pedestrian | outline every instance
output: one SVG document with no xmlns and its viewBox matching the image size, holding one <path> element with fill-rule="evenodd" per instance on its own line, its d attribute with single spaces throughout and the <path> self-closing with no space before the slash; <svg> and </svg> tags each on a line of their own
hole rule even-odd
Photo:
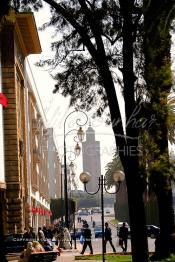
<svg viewBox="0 0 175 262">
<path fill-rule="evenodd" d="M 64 248 L 64 231 L 62 226 L 60 224 L 59 228 L 58 228 L 56 233 L 55 236 L 56 242 L 54 243 L 60 247 L 58 248 Z"/>
<path fill-rule="evenodd" d="M 122 226 L 121 228 L 120 226 L 119 235 L 119 243 L 121 246 L 124 252 L 127 252 L 127 245 L 128 233 L 128 229 L 125 222 L 124 222 Z"/>
<path fill-rule="evenodd" d="M 43 242 L 42 243 L 45 241 L 45 237 L 44 233 L 41 228 L 42 227 L 38 227 L 38 234 L 39 242 Z"/>
<path fill-rule="evenodd" d="M 84 238 L 84 241 L 82 251 L 83 252 L 79 253 L 83 255 L 85 251 L 87 246 L 89 246 L 90 252 L 90 254 L 93 254 L 93 252 L 91 240 L 91 234 L 92 236 L 91 231 L 89 228 L 89 226 L 86 222 L 86 224 L 84 224 L 82 234 Z"/>
<path fill-rule="evenodd" d="M 68 228 L 65 227 L 63 231 L 64 233 L 64 248 L 67 249 L 71 249 L 72 248 L 71 245 L 71 236 L 69 231 Z"/>
<path fill-rule="evenodd" d="M 48 237 L 48 231 L 46 225 L 45 227 L 44 225 L 42 230 L 44 234 L 45 239 L 49 238 Z"/>
<path fill-rule="evenodd" d="M 33 247 L 35 252 L 44 252 L 45 251 L 42 245 L 37 241 L 33 241 Z"/>
<path fill-rule="evenodd" d="M 29 227 L 29 232 L 30 240 L 33 240 L 31 241 L 36 240 L 36 236 L 34 232 L 33 231 L 33 227 Z"/>
<path fill-rule="evenodd" d="M 104 253 L 106 253 L 106 245 L 109 240 L 109 242 L 112 248 L 114 253 L 116 253 L 116 250 L 113 244 L 112 240 L 112 236 L 111 229 L 106 221 L 105 226 L 105 233 L 104 248 Z"/>
<path fill-rule="evenodd" d="M 30 258 L 31 253 L 35 252 L 35 250 L 33 246 L 32 242 L 28 242 L 27 244 L 27 248 L 21 253 L 20 258 L 18 261 L 19 262 L 28 262 L 29 260 L 29 256 Z"/>
<path fill-rule="evenodd" d="M 95 222 L 94 220 L 92 223 L 93 228 L 95 228 L 96 223 Z"/>
<path fill-rule="evenodd" d="M 45 251 L 53 251 L 53 249 L 50 244 L 48 240 L 44 241 L 43 247 Z"/>
<path fill-rule="evenodd" d="M 27 241 L 31 240 L 30 239 L 30 229 L 28 228 L 24 230 L 26 230 L 26 231 L 23 235 L 23 239 Z"/>
<path fill-rule="evenodd" d="M 50 225 L 47 231 L 48 235 L 47 233 L 48 240 L 49 238 L 52 242 L 53 236 L 53 230 L 51 226 Z"/>
</svg>

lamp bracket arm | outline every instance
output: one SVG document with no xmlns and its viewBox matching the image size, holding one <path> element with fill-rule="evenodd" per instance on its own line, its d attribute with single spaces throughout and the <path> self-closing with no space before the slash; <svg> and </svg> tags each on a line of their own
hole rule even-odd
<svg viewBox="0 0 175 262">
<path fill-rule="evenodd" d="M 94 195 L 98 193 L 100 189 L 100 185 L 98 188 L 96 192 L 88 192 L 87 190 L 86 183 L 84 183 L 84 188 L 87 194 L 88 193 L 90 195 Z"/>
<path fill-rule="evenodd" d="M 81 127 L 87 124 L 88 120 L 88 117 L 86 113 L 80 110 L 77 112 L 82 112 L 80 113 L 84 114 L 85 118 L 85 120 L 81 123 L 82 120 L 79 118 L 76 120 L 76 124 L 80 127 Z"/>
<path fill-rule="evenodd" d="M 116 184 L 116 188 L 115 192 L 109 192 L 106 187 L 106 185 L 104 185 L 104 187 L 105 191 L 109 194 L 114 194 L 118 193 L 118 192 L 120 188 L 121 182 L 119 182 Z"/>
<path fill-rule="evenodd" d="M 63 157 L 66 157 L 67 156 L 67 154 L 71 154 L 68 156 L 69 161 L 74 161 L 76 159 L 76 155 L 74 151 L 66 151 L 66 153 L 65 154 L 61 155 L 61 164 L 62 164 L 62 159 L 63 159 Z M 73 155 L 73 156 L 72 155 Z M 71 156 L 72 156 L 72 157 Z"/>
<path fill-rule="evenodd" d="M 68 135 L 72 132 L 74 131 L 75 132 L 79 131 L 75 128 L 70 130 L 65 134 L 65 139 L 67 136 Z M 76 137 L 77 137 L 77 136 L 76 135 Z"/>
</svg>

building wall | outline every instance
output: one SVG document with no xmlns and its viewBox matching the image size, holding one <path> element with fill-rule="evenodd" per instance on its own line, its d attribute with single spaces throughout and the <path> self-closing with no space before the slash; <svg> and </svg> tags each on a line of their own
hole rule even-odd
<svg viewBox="0 0 175 262">
<path fill-rule="evenodd" d="M 49 182 L 48 165 L 48 136 L 47 129 L 40 113 L 35 96 L 30 86 L 28 92 L 28 105 L 29 121 L 31 128 L 29 133 L 30 153 L 30 168 L 31 180 L 30 182 L 31 186 L 29 199 L 30 205 L 30 212 L 32 209 L 31 218 L 31 224 L 36 231 L 39 225 L 41 226 L 50 224 L 50 216 L 48 213 L 50 210 Z"/>
<path fill-rule="evenodd" d="M 61 165 L 58 152 L 56 148 L 56 146 L 54 140 L 53 128 L 48 128 L 48 155 L 49 173 L 49 184 L 50 198 L 54 199 L 57 198 L 61 198 Z"/>
<path fill-rule="evenodd" d="M 22 151 L 25 142 L 24 133 L 25 127 L 23 130 L 21 129 L 23 125 L 22 120 L 24 116 L 23 107 L 19 111 L 23 97 L 18 97 L 19 95 L 23 95 L 22 85 L 20 77 L 20 67 L 17 60 L 15 60 L 15 29 L 13 23 L 8 22 L 1 32 L 2 36 L 2 79 L 3 93 L 7 96 L 8 100 L 8 107 L 4 111 L 4 131 L 5 153 L 5 176 L 7 187 L 6 195 L 7 199 L 7 220 L 6 218 L 7 225 L 6 230 L 11 232 L 15 230 L 16 226 L 21 231 L 24 225 L 23 222 L 23 201 L 24 193 L 23 189 L 24 177 L 24 162 L 27 161 Z"/>
<path fill-rule="evenodd" d="M 2 76 L 2 90 L 8 100 L 8 107 L 3 110 L 4 122 L 5 167 L 6 195 L 5 209 L 7 210 L 5 214 L 5 227 L 6 233 L 15 231 L 22 232 L 26 226 L 34 225 L 37 229 L 38 226 L 50 223 L 50 204 L 48 172 L 48 142 L 47 129 L 42 119 L 38 105 L 28 77 L 26 74 L 25 59 L 28 54 L 38 53 L 41 51 L 33 15 L 30 13 L 17 13 L 12 12 L 7 18 L 1 32 Z"/>
</svg>

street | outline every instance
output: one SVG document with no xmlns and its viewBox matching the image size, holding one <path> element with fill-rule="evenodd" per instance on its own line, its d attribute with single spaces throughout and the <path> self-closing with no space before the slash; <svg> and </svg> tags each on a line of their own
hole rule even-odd
<svg viewBox="0 0 175 262">
<path fill-rule="evenodd" d="M 102 247 L 102 238 L 95 238 L 94 234 L 94 230 L 92 226 L 92 221 L 95 221 L 96 225 L 101 225 L 101 214 L 95 214 L 97 213 L 90 215 L 86 216 L 82 216 L 81 218 L 86 220 L 87 221 L 92 232 L 92 244 L 94 252 L 95 253 L 101 253 Z M 122 252 L 122 248 L 118 245 L 119 240 L 117 236 L 117 234 L 116 227 L 111 224 L 109 224 L 110 227 L 112 231 L 112 240 L 117 252 Z M 148 238 L 149 253 L 154 251 L 154 245 L 155 239 Z M 107 252 L 113 252 L 111 247 L 109 243 L 107 243 Z M 131 250 L 131 242 L 129 238 L 128 241 L 128 250 L 126 251 L 130 252 Z M 105 216 L 105 222 L 109 221 L 113 219 L 113 217 L 109 216 Z M 77 241 L 77 248 L 80 249 L 79 251 L 81 252 L 81 247 L 82 247 L 78 239 Z M 77 223 L 77 227 L 80 227 L 80 229 L 82 225 L 81 223 Z M 86 249 L 85 254 L 89 254 L 89 250 L 87 247 L 87 251 Z M 76 218 L 77 220 L 77 217 Z"/>
</svg>

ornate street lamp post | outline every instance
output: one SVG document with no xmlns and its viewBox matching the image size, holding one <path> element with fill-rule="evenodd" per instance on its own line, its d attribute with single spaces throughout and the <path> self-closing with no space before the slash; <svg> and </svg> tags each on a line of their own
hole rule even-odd
<svg viewBox="0 0 175 262">
<path fill-rule="evenodd" d="M 104 200 L 103 196 L 104 188 L 106 192 L 110 194 L 115 194 L 119 191 L 121 183 L 124 180 L 125 176 L 123 172 L 119 170 L 113 174 L 114 183 L 115 181 L 116 185 L 116 191 L 112 193 L 107 191 L 106 186 L 106 179 L 105 179 L 102 174 L 98 179 L 99 183 L 98 184 L 98 188 L 96 192 L 88 192 L 86 186 L 88 182 L 89 182 L 91 178 L 91 174 L 87 172 L 82 172 L 80 175 L 80 179 L 83 184 L 84 184 L 84 188 L 87 193 L 91 195 L 95 195 L 96 194 L 101 190 L 101 202 L 102 220 L 102 261 L 105 262 L 104 247 Z"/>
<path fill-rule="evenodd" d="M 88 119 L 87 115 L 82 111 L 74 111 L 69 114 L 68 115 L 65 119 L 64 124 L 64 189 L 65 207 L 65 224 L 67 228 L 69 228 L 68 213 L 68 200 L 67 183 L 67 164 L 66 153 L 67 155 L 66 148 L 66 137 L 69 133 L 73 131 L 77 131 L 77 136 L 79 141 L 82 142 L 84 138 L 84 132 L 82 128 L 82 126 L 83 126 L 87 123 Z M 78 131 L 75 129 L 71 130 L 66 133 L 66 125 L 68 117 L 74 113 L 80 113 L 78 112 L 82 113 L 85 118 L 82 124 L 80 117 L 79 119 L 78 117 L 75 122 L 79 126 L 79 130 Z M 80 147 L 78 143 L 78 141 L 75 148 L 75 154 L 78 156 L 80 153 L 81 148 Z"/>
<path fill-rule="evenodd" d="M 71 172 L 70 174 L 71 178 L 70 181 L 71 187 L 72 185 L 75 189 L 76 188 L 75 177 L 76 175 L 74 171 L 74 164 L 71 160 L 71 162 L 69 166 Z M 73 236 L 74 240 L 74 249 L 76 249 L 77 248 L 76 243 L 76 234 L 75 219 L 75 202 L 73 202 L 74 204 L 72 212 L 73 212 L 73 230 L 74 238 Z M 72 191 L 71 193 L 72 187 L 70 190 L 70 196 L 72 200 L 73 201 Z"/>
</svg>

